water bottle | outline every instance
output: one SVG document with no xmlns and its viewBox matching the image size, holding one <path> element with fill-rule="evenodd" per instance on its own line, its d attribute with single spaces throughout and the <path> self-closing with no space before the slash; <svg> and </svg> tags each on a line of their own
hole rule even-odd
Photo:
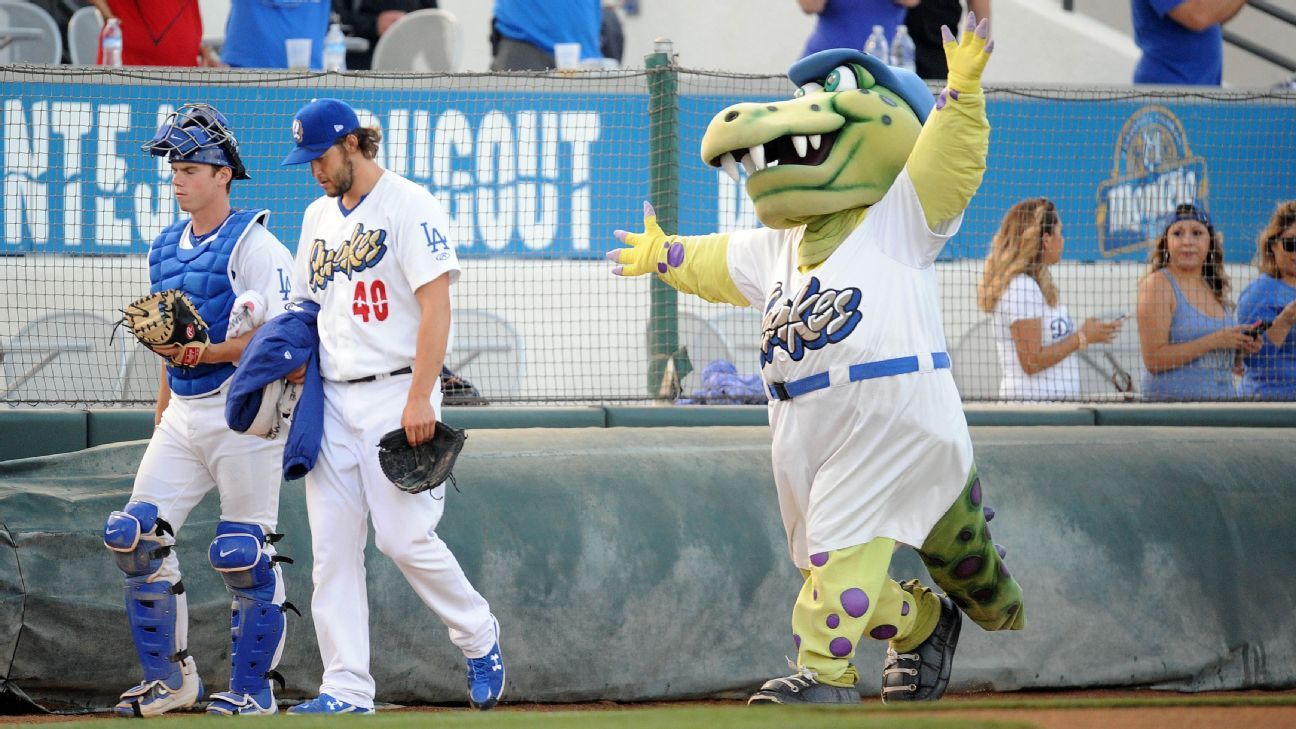
<svg viewBox="0 0 1296 729">
<path fill-rule="evenodd" d="M 874 25 L 872 31 L 865 44 L 864 48 L 864 52 L 875 57 L 886 63 L 889 59 L 888 43 L 885 31 L 882 25 Z"/>
<path fill-rule="evenodd" d="M 102 66 L 121 67 L 123 63 L 123 38 L 119 19 L 111 18 L 106 21 L 100 38 L 101 48 Z"/>
<path fill-rule="evenodd" d="M 346 71 L 346 52 L 345 37 L 339 24 L 332 23 L 324 39 L 323 58 L 324 71 Z"/>
<path fill-rule="evenodd" d="M 905 25 L 898 25 L 890 48 L 890 65 L 896 67 L 908 70 L 916 73 L 915 45 Z"/>
</svg>

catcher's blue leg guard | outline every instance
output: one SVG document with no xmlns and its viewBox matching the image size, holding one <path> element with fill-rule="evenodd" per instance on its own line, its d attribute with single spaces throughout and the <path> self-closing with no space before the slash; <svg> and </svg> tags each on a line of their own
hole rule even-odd
<svg viewBox="0 0 1296 729">
<path fill-rule="evenodd" d="M 259 525 L 221 521 L 217 528 L 217 535 L 209 549 L 209 558 L 212 565 L 222 576 L 233 597 L 231 627 L 231 667 L 230 690 L 213 695 L 207 712 L 214 714 L 273 714 L 277 712 L 270 679 L 284 681 L 274 669 L 280 658 L 285 637 L 285 611 L 295 607 L 285 602 L 283 582 L 278 563 L 292 560 L 275 555 L 272 544 L 280 535 L 266 535 Z"/>
<path fill-rule="evenodd" d="M 119 713 L 137 716 L 154 716 L 173 709 L 191 707 L 202 695 L 202 687 L 193 659 L 187 655 L 187 603 L 176 560 L 171 554 L 174 537 L 170 525 L 160 518 L 156 505 L 132 500 L 123 511 L 112 511 L 105 524 L 103 538 L 125 576 L 125 604 L 134 644 L 144 671 L 144 682 L 123 694 L 116 708 Z"/>
</svg>

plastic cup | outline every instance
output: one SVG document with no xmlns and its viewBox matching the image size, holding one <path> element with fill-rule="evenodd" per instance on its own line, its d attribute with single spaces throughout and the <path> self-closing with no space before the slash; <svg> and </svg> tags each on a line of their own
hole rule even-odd
<svg viewBox="0 0 1296 729">
<path fill-rule="evenodd" d="M 309 70 L 310 64 L 312 42 L 311 38 L 290 38 L 284 40 L 288 67 L 291 70 Z"/>
<path fill-rule="evenodd" d="M 577 69 L 580 64 L 580 55 L 581 47 L 579 43 L 558 43 L 554 45 L 554 55 L 556 68 L 560 70 L 568 70 Z"/>
</svg>

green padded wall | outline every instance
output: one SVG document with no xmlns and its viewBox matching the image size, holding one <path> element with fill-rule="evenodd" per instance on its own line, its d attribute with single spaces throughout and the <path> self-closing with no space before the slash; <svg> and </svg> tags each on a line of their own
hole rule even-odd
<svg viewBox="0 0 1296 729">
<path fill-rule="evenodd" d="M 462 493 L 450 492 L 447 514 L 438 530 L 500 617 L 513 701 L 668 699 L 754 689 L 763 679 L 786 672 L 783 656 L 793 654 L 788 617 L 800 578 L 788 561 L 770 473 L 768 429 L 756 427 L 475 430 L 457 472 Z M 999 511 L 991 529 L 1027 593 L 1028 630 L 988 635 L 968 622 L 955 666 L 955 690 L 1152 685 L 1187 690 L 1293 686 L 1296 677 L 1296 565 L 1285 535 L 1296 520 L 1296 433 L 1289 429 L 1036 426 L 972 429 L 988 503 Z M 0 678 L 47 705 L 106 706 L 138 676 L 121 607 L 121 580 L 98 535 L 105 515 L 126 501 L 142 442 L 0 465 Z M 390 561 L 371 550 L 368 556 L 374 672 L 382 702 L 463 702 L 462 664 L 438 619 L 423 607 Z M 206 499 L 181 533 L 179 551 L 191 600 L 191 648 L 209 688 L 226 682 L 228 598 L 204 556 L 218 516 L 215 497 Z M 298 560 L 286 569 L 289 600 L 309 607 L 310 555 L 301 481 L 284 486 L 281 510 L 282 552 Z M 282 665 L 290 698 L 315 694 L 321 669 L 308 616 L 289 618 L 289 641 Z M 868 642 L 857 655 L 865 694 L 876 690 L 883 647 Z M 898 579 L 923 573 L 913 554 L 902 550 L 892 568 Z"/>
</svg>

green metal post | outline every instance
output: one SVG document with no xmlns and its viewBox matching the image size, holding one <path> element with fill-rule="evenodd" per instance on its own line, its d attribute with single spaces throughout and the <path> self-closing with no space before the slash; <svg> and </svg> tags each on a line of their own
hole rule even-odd
<svg viewBox="0 0 1296 729">
<path fill-rule="evenodd" d="M 648 105 L 650 130 L 649 147 L 650 201 L 655 208 L 659 225 L 670 235 L 678 231 L 679 155 L 677 81 L 671 42 L 665 38 L 655 41 L 653 53 L 645 57 L 645 67 L 648 72 Z M 650 357 L 647 384 L 650 395 L 660 397 L 670 364 L 678 348 L 677 292 L 654 276 L 650 283 L 651 302 L 648 339 Z"/>
</svg>

